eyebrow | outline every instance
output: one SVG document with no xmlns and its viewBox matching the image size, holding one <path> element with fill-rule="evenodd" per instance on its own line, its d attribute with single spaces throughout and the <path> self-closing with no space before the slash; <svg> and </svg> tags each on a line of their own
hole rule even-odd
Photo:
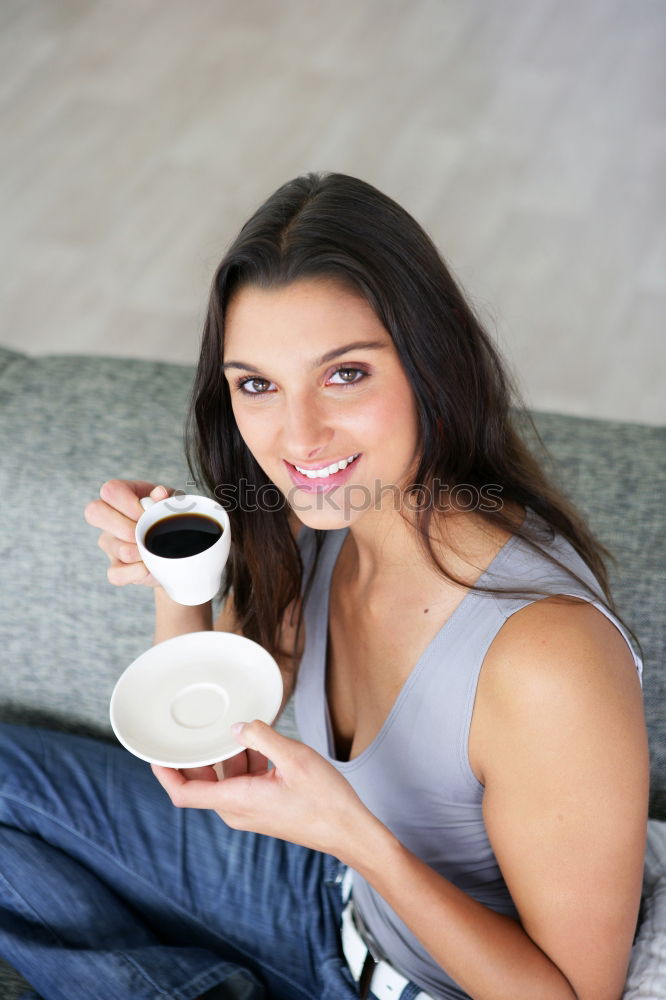
<svg viewBox="0 0 666 1000">
<path fill-rule="evenodd" d="M 386 348 L 387 344 L 381 341 L 356 341 L 339 348 L 336 348 L 313 360 L 310 366 L 311 370 L 318 368 L 340 356 L 352 351 L 365 350 L 373 350 Z M 233 367 L 257 374 L 261 374 L 260 370 L 253 366 L 242 361 L 231 360 L 222 364 L 223 371 Z"/>
</svg>

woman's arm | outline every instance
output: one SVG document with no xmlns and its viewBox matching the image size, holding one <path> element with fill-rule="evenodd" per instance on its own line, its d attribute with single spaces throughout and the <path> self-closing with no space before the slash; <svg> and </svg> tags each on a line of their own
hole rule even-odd
<svg viewBox="0 0 666 1000">
<path fill-rule="evenodd" d="M 154 645 L 167 639 L 192 632 L 207 631 L 213 629 L 212 618 L 212 606 L 211 602 L 195 606 L 185 606 L 173 601 L 162 587 L 156 587 L 154 591 L 155 597 L 155 618 Z"/>
<path fill-rule="evenodd" d="M 484 817 L 493 848 L 521 919 L 520 924 L 487 909 L 444 880 L 399 844 L 387 831 L 363 851 L 352 851 L 347 860 L 381 894 L 432 955 L 474 1000 L 555 1000 L 618 1000 L 622 992 L 640 899 L 647 816 L 648 756 L 640 689 L 631 655 L 618 630 L 593 606 L 564 604 L 549 598 L 519 612 L 506 623 L 486 657 L 477 693 L 473 726 L 474 755 L 485 786 Z"/>
<path fill-rule="evenodd" d="M 237 619 L 232 592 L 228 595 L 213 623 L 212 602 L 193 607 L 186 607 L 171 600 L 162 588 L 155 588 L 156 624 L 154 642 L 159 642 L 165 639 L 192 631 L 205 631 L 210 630 L 243 634 Z"/>
</svg>

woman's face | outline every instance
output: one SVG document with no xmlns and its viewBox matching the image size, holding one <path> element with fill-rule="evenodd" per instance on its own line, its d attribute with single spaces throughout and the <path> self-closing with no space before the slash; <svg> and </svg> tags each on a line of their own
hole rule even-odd
<svg viewBox="0 0 666 1000">
<path fill-rule="evenodd" d="M 317 529 L 338 528 L 356 521 L 370 512 L 397 508 L 398 491 L 410 481 L 418 461 L 418 423 L 413 394 L 390 336 L 364 298 L 334 281 L 308 279 L 275 289 L 242 288 L 227 306 L 223 366 L 229 385 L 234 414 L 241 436 L 265 473 L 286 497 L 301 521 Z"/>
</svg>

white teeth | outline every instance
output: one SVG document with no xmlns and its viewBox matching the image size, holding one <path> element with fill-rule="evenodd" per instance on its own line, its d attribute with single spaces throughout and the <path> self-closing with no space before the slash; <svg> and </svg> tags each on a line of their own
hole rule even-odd
<svg viewBox="0 0 666 1000">
<path fill-rule="evenodd" d="M 344 470 L 359 454 L 349 457 L 322 469 L 316 470 L 309 470 L 294 466 L 300 474 L 305 475 L 308 479 L 322 478 L 326 478 L 334 474 L 339 471 Z"/>
</svg>

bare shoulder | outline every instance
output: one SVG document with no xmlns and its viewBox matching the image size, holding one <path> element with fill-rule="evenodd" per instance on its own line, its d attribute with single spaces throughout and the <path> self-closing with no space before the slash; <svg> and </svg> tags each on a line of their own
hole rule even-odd
<svg viewBox="0 0 666 1000">
<path fill-rule="evenodd" d="M 633 935 L 640 896 L 647 811 L 648 753 L 640 687 L 631 651 L 618 629 L 603 613 L 588 603 L 550 597 L 526 607 L 507 620 L 489 650 L 481 672 L 470 740 L 470 762 L 485 786 L 483 808 L 488 835 L 526 931 L 567 975 L 580 998 L 619 996 Z"/>
<path fill-rule="evenodd" d="M 616 713 L 633 736 L 645 736 L 640 682 L 629 646 L 617 627 L 603 613 L 588 602 L 568 598 L 552 597 L 532 603 L 510 617 L 498 633 L 485 658 L 479 681 L 470 748 L 475 770 L 484 784 L 488 769 L 498 760 L 496 743 L 503 740 L 507 726 L 513 730 L 527 724 L 529 728 L 568 735 L 574 741 L 582 738 L 588 746 L 598 727 L 600 740 L 608 737 L 610 720 Z"/>
<path fill-rule="evenodd" d="M 621 632 L 609 618 L 589 602 L 566 597 L 550 597 L 533 603 L 512 615 L 500 630 L 489 650 L 483 666 L 484 686 L 498 697 L 509 689 L 514 696 L 529 698 L 544 693 L 550 684 L 561 690 L 563 685 L 572 693 L 580 687 L 579 695 L 592 688 L 620 689 L 640 694 L 640 686 L 632 654 Z"/>
</svg>

